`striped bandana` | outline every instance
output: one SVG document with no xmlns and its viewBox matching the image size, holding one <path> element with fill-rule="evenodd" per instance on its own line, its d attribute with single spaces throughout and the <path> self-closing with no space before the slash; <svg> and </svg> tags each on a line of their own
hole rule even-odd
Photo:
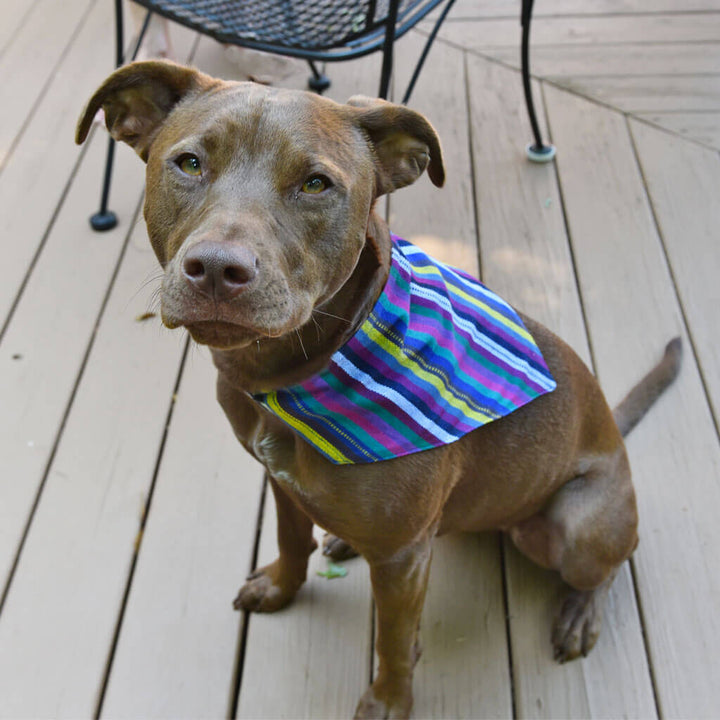
<svg viewBox="0 0 720 720">
<path fill-rule="evenodd" d="M 301 383 L 275 391 L 255 394 L 253 398 L 286 423 L 335 464 L 366 463 L 398 457 L 453 442 L 474 429 L 506 415 L 557 387 L 537 346 L 514 309 L 476 280 L 459 270 L 441 264 L 404 239 L 393 236 L 392 261 L 386 287 L 366 320 L 346 344 L 332 355 L 327 368 Z"/>
</svg>

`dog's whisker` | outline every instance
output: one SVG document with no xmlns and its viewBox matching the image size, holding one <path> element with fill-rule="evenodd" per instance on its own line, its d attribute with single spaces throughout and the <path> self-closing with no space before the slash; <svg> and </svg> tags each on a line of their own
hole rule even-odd
<svg viewBox="0 0 720 720">
<path fill-rule="evenodd" d="M 153 291 L 148 299 L 148 309 L 154 311 L 155 311 L 159 308 L 161 299 L 161 288 L 157 287 Z"/>
<path fill-rule="evenodd" d="M 323 330 L 322 326 L 318 323 L 314 316 L 311 316 L 314 324 L 316 328 L 317 340 L 318 343 L 320 343 Z"/>
<path fill-rule="evenodd" d="M 316 313 L 337 319 L 351 325 L 351 321 L 347 319 L 331 313 L 314 308 L 312 312 Z"/>
<path fill-rule="evenodd" d="M 296 327 L 295 332 L 297 336 L 304 356 L 307 361 L 309 359 L 303 343 L 302 338 L 298 329 Z"/>
<path fill-rule="evenodd" d="M 139 286 L 137 289 L 128 300 L 126 306 L 131 302 L 149 285 L 155 282 L 162 280 L 163 273 L 159 273 L 154 269 Z M 159 292 L 160 288 L 160 286 L 152 293 Z"/>
</svg>

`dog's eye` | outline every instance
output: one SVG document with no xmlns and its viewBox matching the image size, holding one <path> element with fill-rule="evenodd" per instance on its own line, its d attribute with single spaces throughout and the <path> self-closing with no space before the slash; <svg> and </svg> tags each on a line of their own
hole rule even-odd
<svg viewBox="0 0 720 720">
<path fill-rule="evenodd" d="M 302 192 L 309 194 L 318 194 L 327 189 L 330 185 L 329 180 L 323 176 L 319 175 L 308 178 L 302 185 Z"/>
<path fill-rule="evenodd" d="M 179 157 L 176 162 L 181 171 L 186 174 L 192 176 L 199 176 L 202 172 L 201 162 L 197 156 L 190 154 L 184 154 Z"/>
</svg>

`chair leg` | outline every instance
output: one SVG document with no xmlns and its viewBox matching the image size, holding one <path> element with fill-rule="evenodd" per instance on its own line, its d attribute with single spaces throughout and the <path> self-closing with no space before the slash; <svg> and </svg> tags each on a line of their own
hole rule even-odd
<svg viewBox="0 0 720 720">
<path fill-rule="evenodd" d="M 456 0 L 448 0 L 430 35 L 427 40 L 402 100 L 402 104 L 407 104 L 431 47 L 440 28 L 453 5 Z"/>
<path fill-rule="evenodd" d="M 109 195 L 112 177 L 115 149 L 115 142 L 113 138 L 109 138 L 104 177 L 99 210 L 91 216 L 90 221 L 91 227 L 97 231 L 106 231 L 115 227 L 118 222 L 116 214 L 108 208 Z M 115 0 L 116 42 L 116 67 L 123 65 L 124 55 L 122 0 Z M 148 11 L 137 40 L 131 59 L 135 59 L 150 22 L 152 13 Z"/>
<path fill-rule="evenodd" d="M 308 60 L 308 61 L 312 74 L 308 81 L 308 88 L 319 94 L 321 94 L 330 87 L 331 82 L 328 76 L 318 70 L 315 64 L 312 60 Z"/>
<path fill-rule="evenodd" d="M 529 52 L 530 30 L 533 4 L 534 0 L 522 0 L 521 20 L 522 30 L 521 62 L 522 66 L 522 76 L 526 105 L 534 138 L 534 142 L 527 145 L 526 150 L 529 159 L 535 162 L 547 162 L 555 158 L 556 148 L 552 145 L 543 143 L 535 111 L 530 80 L 529 59 Z"/>
<path fill-rule="evenodd" d="M 383 57 L 381 73 L 381 79 L 378 97 L 385 99 L 388 97 L 393 65 L 393 53 L 399 0 L 390 0 L 388 10 L 387 21 L 383 51 Z"/>
<path fill-rule="evenodd" d="M 108 208 L 108 204 L 115 148 L 115 141 L 110 137 L 108 147 L 104 177 L 99 210 L 90 217 L 90 223 L 92 228 L 97 231 L 107 231 L 115 227 L 118 222 L 116 214 Z M 124 51 L 122 0 L 115 0 L 116 46 L 116 68 L 123 64 L 123 49 Z"/>
<path fill-rule="evenodd" d="M 96 231 L 107 231 L 112 229 L 117 225 L 118 221 L 116 214 L 112 211 L 108 209 L 108 201 L 114 160 L 115 142 L 113 138 L 109 138 L 106 160 L 106 163 L 99 210 L 90 217 L 90 225 Z"/>
</svg>

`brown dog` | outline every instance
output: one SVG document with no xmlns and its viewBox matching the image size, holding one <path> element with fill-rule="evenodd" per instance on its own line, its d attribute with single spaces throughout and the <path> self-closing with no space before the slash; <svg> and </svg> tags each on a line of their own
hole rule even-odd
<svg viewBox="0 0 720 720">
<path fill-rule="evenodd" d="M 345 106 L 312 94 L 217 80 L 165 61 L 130 64 L 112 74 L 91 99 L 78 125 L 77 142 L 85 140 L 93 116 L 101 106 L 112 136 L 131 145 L 148 165 L 145 217 L 152 246 L 165 271 L 162 286 L 162 317 L 167 327 L 185 326 L 196 341 L 210 346 L 218 372 L 218 398 L 242 445 L 266 466 L 277 504 L 279 558 L 253 574 L 240 591 L 234 607 L 269 612 L 287 606 L 305 580 L 314 522 L 342 540 L 330 543 L 331 553 L 355 549 L 369 561 L 377 614 L 378 675 L 358 704 L 357 717 L 407 717 L 412 707 L 411 680 L 418 654 L 417 637 L 434 536 L 449 531 L 505 530 L 523 553 L 544 567 L 558 570 L 571 589 L 552 631 L 555 654 L 561 662 L 589 652 L 598 635 L 602 603 L 618 567 L 637 545 L 635 497 L 622 438 L 678 373 L 680 341 L 672 341 L 663 360 L 612 414 L 593 376 L 567 345 L 535 321 L 523 318 L 557 384 L 557 389 L 449 444 L 394 459 L 362 464 L 333 464 L 250 394 L 289 386 L 319 372 L 370 314 L 388 279 L 392 241 L 387 227 L 373 210 L 377 197 L 413 182 L 426 168 L 434 185 L 442 186 L 444 175 L 439 139 L 426 119 L 408 108 L 357 97 Z"/>
</svg>

